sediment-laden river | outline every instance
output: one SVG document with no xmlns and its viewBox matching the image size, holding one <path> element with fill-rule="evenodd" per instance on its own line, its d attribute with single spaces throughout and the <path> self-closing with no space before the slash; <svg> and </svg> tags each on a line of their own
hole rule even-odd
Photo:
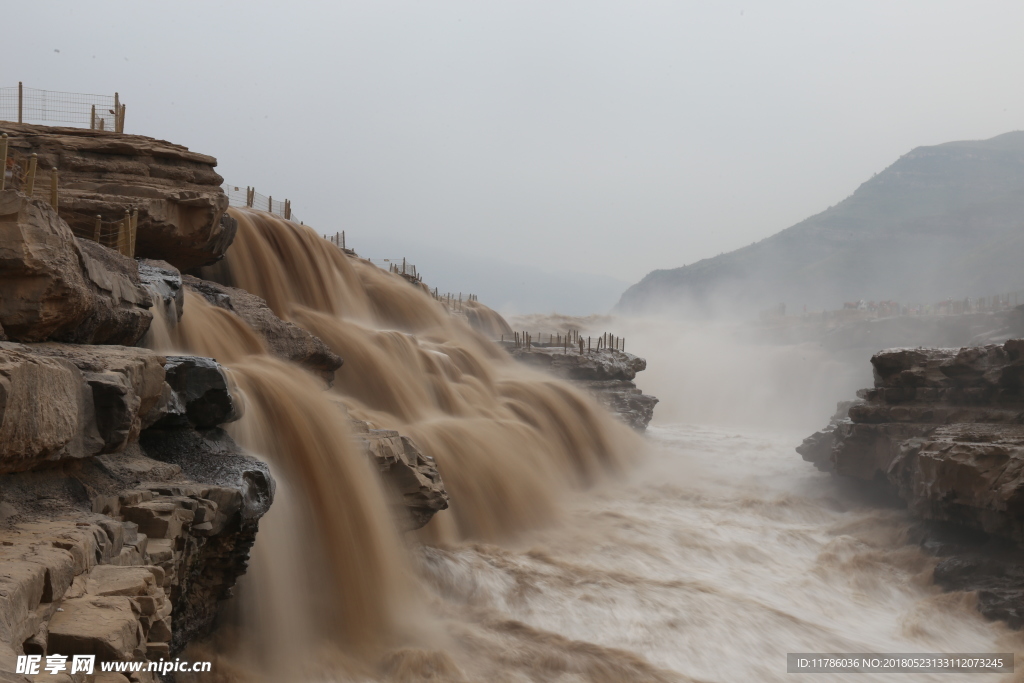
<svg viewBox="0 0 1024 683">
<path fill-rule="evenodd" d="M 635 680 L 784 681 L 796 675 L 786 673 L 786 652 L 1020 652 L 1021 635 L 977 615 L 972 594 L 943 593 L 929 581 L 934 560 L 904 541 L 912 521 L 904 511 L 877 507 L 840 481 L 813 469 L 792 452 L 801 435 L 671 424 L 650 428 L 651 451 L 646 462 L 630 478 L 574 498 L 559 523 L 508 548 L 481 544 L 425 552 L 423 572 L 432 588 L 434 613 L 444 614 L 453 640 L 448 651 L 468 680 L 619 681 Z M 886 681 L 1021 680 L 1005 674 L 860 674 L 812 674 L 813 681 Z"/>
</svg>

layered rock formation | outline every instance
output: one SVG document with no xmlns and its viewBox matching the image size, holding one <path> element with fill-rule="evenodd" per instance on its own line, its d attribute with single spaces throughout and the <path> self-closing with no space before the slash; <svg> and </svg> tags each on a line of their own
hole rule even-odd
<svg viewBox="0 0 1024 683">
<path fill-rule="evenodd" d="M 224 180 L 215 172 L 216 158 L 189 151 L 186 147 L 147 137 L 103 131 L 0 122 L 0 132 L 9 135 L 10 157 L 17 168 L 24 170 L 32 153 L 38 157 L 38 173 L 47 174 L 55 167 L 60 173 L 60 214 L 71 226 L 91 235 L 97 214 L 107 221 L 121 220 L 126 210 L 139 211 L 136 255 L 165 260 L 180 269 L 192 269 L 221 259 L 233 238 L 238 225 L 225 213 L 229 200 L 220 187 Z M 14 189 L 21 189 L 16 173 Z"/>
<path fill-rule="evenodd" d="M 274 485 L 266 465 L 242 453 L 216 425 L 238 418 L 223 371 L 209 358 L 165 357 L 142 348 L 2 342 L 0 346 L 0 563 L 0 671 L 13 672 L 17 654 L 94 654 L 103 660 L 154 661 L 178 651 L 190 637 L 209 631 L 220 600 L 228 596 L 237 577 L 244 572 L 258 522 L 272 501 Z M 135 680 L 155 680 L 149 673 Z"/>
<path fill-rule="evenodd" d="M 971 530 L 955 541 L 943 540 L 950 532 L 932 529 L 922 533 L 928 545 L 949 556 L 936 570 L 936 581 L 948 587 L 989 590 L 981 606 L 991 616 L 1011 619 L 1017 626 L 1024 622 L 1024 576 L 1005 570 L 1006 563 L 976 550 L 1001 538 L 1004 546 L 1024 544 L 1024 340 L 1016 339 L 1001 344 L 957 349 L 897 349 L 880 352 L 870 359 L 875 373 L 875 387 L 859 391 L 861 400 L 841 407 L 830 426 L 805 440 L 797 450 L 820 469 L 880 485 L 896 493 L 916 516 L 955 529 Z"/>
<path fill-rule="evenodd" d="M 385 483 L 391 490 L 400 507 L 393 514 L 400 527 L 409 530 L 421 528 L 438 512 L 447 508 L 449 499 L 434 460 L 421 452 L 412 440 L 396 431 L 373 429 L 365 422 L 352 419 L 351 424 L 362 451 L 381 473 Z"/>
<path fill-rule="evenodd" d="M 29 198 L 19 192 L 8 190 L 0 193 L 0 300 L 0 323 L 8 340 L 31 342 L 49 340 L 83 343 L 135 344 L 147 330 L 151 321 L 151 298 L 141 285 L 136 262 L 93 242 L 77 239 L 67 225 L 47 203 Z"/>
<path fill-rule="evenodd" d="M 533 344 L 529 347 L 517 346 L 511 342 L 503 342 L 504 347 L 519 361 L 569 380 L 588 391 L 601 403 L 637 431 L 644 431 L 652 418 L 657 398 L 643 393 L 633 382 L 637 373 L 646 369 L 646 360 L 629 353 L 612 349 L 581 353 L 561 346 L 549 346 Z"/>
<path fill-rule="evenodd" d="M 198 294 L 210 303 L 238 315 L 247 325 L 263 339 L 269 352 L 277 357 L 297 363 L 320 375 L 329 385 L 333 382 L 334 372 L 343 365 L 343 359 L 331 351 L 323 341 L 293 323 L 278 318 L 263 299 L 244 290 L 186 275 L 182 278 L 186 288 Z"/>
</svg>

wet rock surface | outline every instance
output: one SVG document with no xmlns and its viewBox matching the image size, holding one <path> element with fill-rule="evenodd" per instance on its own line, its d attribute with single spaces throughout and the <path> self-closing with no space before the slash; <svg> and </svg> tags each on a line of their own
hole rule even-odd
<svg viewBox="0 0 1024 683">
<path fill-rule="evenodd" d="M 189 269 L 217 261 L 223 256 L 234 237 L 238 224 L 225 213 L 229 200 L 220 187 L 224 180 L 215 172 L 216 158 L 193 152 L 183 146 L 143 136 L 95 130 L 0 122 L 0 132 L 8 134 L 11 159 L 17 165 L 26 164 L 31 154 L 37 154 L 39 173 L 49 173 L 53 167 L 60 172 L 60 214 L 70 225 L 90 232 L 98 214 L 106 221 L 121 220 L 126 210 L 139 211 L 136 255 L 165 260 L 180 269 Z"/>
<path fill-rule="evenodd" d="M 343 360 L 321 340 L 297 325 L 277 317 L 263 299 L 244 290 L 226 286 L 185 274 L 183 278 L 184 285 L 214 305 L 237 314 L 246 324 L 264 340 L 270 353 L 280 358 L 300 364 L 320 376 L 330 385 L 333 381 L 335 371 L 342 366 Z"/>
<path fill-rule="evenodd" d="M 386 484 L 391 490 L 401 507 L 393 512 L 401 527 L 411 530 L 421 528 L 438 512 L 447 508 L 449 499 L 434 460 L 421 452 L 412 440 L 393 430 L 372 429 L 367 423 L 352 419 L 350 423 L 363 452 L 380 472 Z"/>
<path fill-rule="evenodd" d="M 616 350 L 586 351 L 581 353 L 568 347 L 533 345 L 528 349 L 510 342 L 501 343 L 516 360 L 569 380 L 592 395 L 603 405 L 637 431 L 644 431 L 652 418 L 658 398 L 643 393 L 632 381 L 638 373 L 646 369 L 646 360 L 632 354 Z"/>
<path fill-rule="evenodd" d="M 47 203 L 28 198 L 15 190 L 4 190 L 0 195 L 0 321 L 7 340 L 31 342 L 50 340 L 87 344 L 135 344 L 148 329 L 151 321 L 151 298 L 141 284 L 135 261 L 89 240 L 78 240 L 67 225 Z"/>
<path fill-rule="evenodd" d="M 246 567 L 259 520 L 273 502 L 274 484 L 266 465 L 242 452 L 217 425 L 237 416 L 223 372 L 210 358 L 165 357 L 148 350 L 129 347 L 0 343 L 0 544 L 0 618 L 0 671 L 14 672 L 14 658 L 20 654 L 93 654 L 103 660 L 151 661 L 178 651 L 190 639 L 209 631 L 219 605 Z"/>
<path fill-rule="evenodd" d="M 898 494 L 913 514 L 935 525 L 922 541 L 923 547 L 944 557 L 935 571 L 935 581 L 948 589 L 978 590 L 981 611 L 1018 627 L 1024 625 L 1024 574 L 1019 570 L 1024 540 L 1024 340 L 1014 339 L 1001 344 L 957 349 L 893 349 L 877 353 L 871 360 L 875 377 L 874 387 L 857 392 L 862 400 L 843 406 L 826 429 L 811 436 L 796 450 L 820 469 L 878 485 Z"/>
<path fill-rule="evenodd" d="M 152 259 L 138 259 L 138 278 L 150 293 L 154 301 L 154 305 L 162 306 L 171 325 L 175 324 L 181 319 L 184 309 L 184 291 L 181 272 L 166 262 Z"/>
</svg>

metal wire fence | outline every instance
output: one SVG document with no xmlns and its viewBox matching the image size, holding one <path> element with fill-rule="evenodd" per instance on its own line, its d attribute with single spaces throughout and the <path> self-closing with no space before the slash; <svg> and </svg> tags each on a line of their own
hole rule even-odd
<svg viewBox="0 0 1024 683">
<path fill-rule="evenodd" d="M 302 223 L 291 210 L 290 200 L 279 201 L 273 200 L 271 196 L 266 196 L 255 192 L 255 188 L 246 186 L 236 186 L 229 184 L 224 184 L 222 188 L 228 197 L 231 206 L 252 208 L 268 212 L 294 222 Z"/>
<path fill-rule="evenodd" d="M 130 214 L 126 213 L 124 219 L 116 221 L 104 221 L 101 216 L 97 216 L 94 224 L 90 227 L 79 225 L 71 225 L 72 232 L 79 238 L 92 240 L 117 251 L 130 258 L 134 257 L 138 220 L 138 210 Z"/>
<path fill-rule="evenodd" d="M 373 264 L 390 272 L 398 274 L 414 280 L 421 280 L 415 265 L 408 263 L 406 259 L 401 259 L 367 259 Z"/>
<path fill-rule="evenodd" d="M 48 202 L 56 213 L 60 216 L 60 199 L 59 172 L 57 168 L 41 169 L 37 154 L 27 156 L 9 152 L 8 138 L 6 134 L 0 136 L 0 157 L 4 174 L 0 178 L 0 190 L 10 188 L 36 199 Z M 123 218 L 111 221 L 97 215 L 91 224 L 85 225 L 69 221 L 72 232 L 79 238 L 92 240 L 111 248 L 130 258 L 134 257 L 139 213 L 136 207 L 131 213 L 126 209 Z"/>
<path fill-rule="evenodd" d="M 27 88 L 20 83 L 15 87 L 0 87 L 0 120 L 15 121 L 22 123 L 63 124 L 119 132 L 123 132 L 125 106 L 121 104 L 117 93 L 113 96 L 62 92 Z"/>
</svg>

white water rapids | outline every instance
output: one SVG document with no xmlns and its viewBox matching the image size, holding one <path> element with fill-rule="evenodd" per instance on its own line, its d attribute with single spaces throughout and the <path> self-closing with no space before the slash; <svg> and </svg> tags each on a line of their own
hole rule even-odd
<svg viewBox="0 0 1024 683">
<path fill-rule="evenodd" d="M 451 630 L 464 636 L 455 657 L 468 680 L 549 681 L 630 680 L 771 681 L 888 681 L 1021 680 L 1020 675 L 954 674 L 786 674 L 786 652 L 1020 652 L 1021 635 L 978 615 L 972 594 L 943 593 L 929 581 L 934 560 L 903 540 L 911 521 L 906 512 L 860 503 L 855 491 L 802 461 L 792 450 L 800 435 L 672 424 L 650 429 L 652 452 L 647 463 L 628 480 L 576 497 L 560 523 L 512 548 L 483 545 L 428 551 L 424 570 L 436 595 L 435 610 L 449 615 Z M 636 659 L 645 660 L 653 670 L 636 666 Z"/>
</svg>

